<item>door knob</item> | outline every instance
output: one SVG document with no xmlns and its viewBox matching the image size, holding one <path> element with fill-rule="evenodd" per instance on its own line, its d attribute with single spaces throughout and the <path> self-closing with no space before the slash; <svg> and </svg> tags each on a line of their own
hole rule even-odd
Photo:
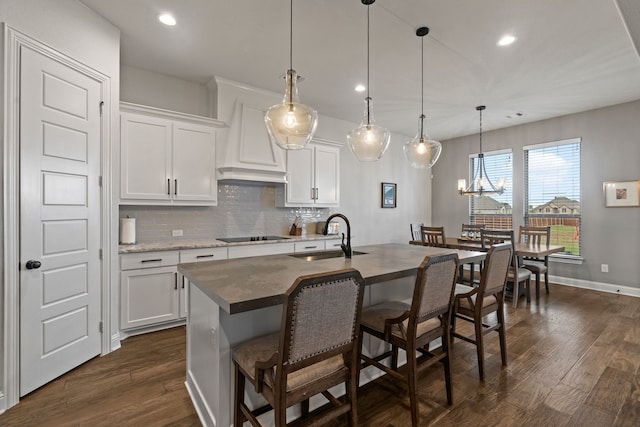
<svg viewBox="0 0 640 427">
<path fill-rule="evenodd" d="M 26 268 L 29 269 L 37 269 L 41 267 L 41 262 L 36 260 L 30 260 L 26 262 Z"/>
</svg>

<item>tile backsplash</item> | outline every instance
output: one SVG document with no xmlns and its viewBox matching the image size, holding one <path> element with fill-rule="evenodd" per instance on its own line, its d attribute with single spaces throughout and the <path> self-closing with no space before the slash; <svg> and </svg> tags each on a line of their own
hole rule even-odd
<svg viewBox="0 0 640 427">
<path fill-rule="evenodd" d="M 220 237 L 275 235 L 287 235 L 296 216 L 301 216 L 310 234 L 315 233 L 315 223 L 324 220 L 332 213 L 329 208 L 275 208 L 275 194 L 276 184 L 248 182 L 237 184 L 218 184 L 218 205 L 211 207 L 163 206 L 142 206 L 120 205 L 120 218 L 130 217 L 136 219 L 136 243 L 145 243 L 180 240 L 205 239 Z M 183 237 L 172 237 L 172 230 L 183 230 Z"/>
</svg>

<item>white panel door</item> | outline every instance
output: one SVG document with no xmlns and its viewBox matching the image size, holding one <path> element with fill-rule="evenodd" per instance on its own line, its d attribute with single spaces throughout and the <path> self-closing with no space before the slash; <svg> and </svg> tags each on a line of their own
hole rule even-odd
<svg viewBox="0 0 640 427">
<path fill-rule="evenodd" d="M 339 206 L 339 149 L 336 147 L 317 145 L 315 148 L 315 174 L 316 200 L 316 206 Z"/>
<path fill-rule="evenodd" d="M 173 196 L 174 200 L 203 201 L 216 201 L 217 191 L 217 184 L 215 168 L 215 132 L 213 128 L 185 123 L 173 122 Z"/>
<path fill-rule="evenodd" d="M 100 317 L 101 264 L 99 255 L 100 243 L 100 138 L 101 120 L 99 112 L 101 83 L 50 58 L 23 47 L 21 51 L 20 98 L 20 395 L 24 395 L 99 354 L 101 349 L 99 325 Z"/>
</svg>

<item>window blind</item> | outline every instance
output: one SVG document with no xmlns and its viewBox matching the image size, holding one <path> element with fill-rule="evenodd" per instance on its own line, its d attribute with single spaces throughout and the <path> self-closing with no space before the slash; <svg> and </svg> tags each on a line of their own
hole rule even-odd
<svg viewBox="0 0 640 427">
<path fill-rule="evenodd" d="M 551 243 L 564 245 L 567 254 L 580 255 L 580 237 L 581 211 L 580 194 L 581 190 L 580 179 L 580 165 L 581 141 L 578 137 L 570 140 L 558 141 L 524 147 L 524 204 L 524 224 L 532 226 L 551 226 Z"/>
<path fill-rule="evenodd" d="M 498 229 L 512 229 L 512 172 L 513 166 L 511 150 L 502 150 L 500 151 L 489 152 L 484 154 L 484 162 L 487 175 L 493 184 L 497 187 L 499 179 L 503 179 L 505 184 L 505 190 L 501 195 L 497 194 L 493 194 L 470 197 L 470 221 L 472 224 L 485 225 L 489 228 Z M 474 177 L 479 164 L 478 156 L 475 155 L 470 157 L 470 180 Z"/>
</svg>

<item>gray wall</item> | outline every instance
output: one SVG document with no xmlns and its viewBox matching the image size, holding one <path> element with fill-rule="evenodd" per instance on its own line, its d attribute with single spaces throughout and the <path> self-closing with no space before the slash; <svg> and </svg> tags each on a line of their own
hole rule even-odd
<svg viewBox="0 0 640 427">
<path fill-rule="evenodd" d="M 640 179 L 640 100 L 609 107 L 483 133 L 483 148 L 485 152 L 498 149 L 513 148 L 513 180 L 514 184 L 513 213 L 514 229 L 523 223 L 523 146 L 539 143 L 578 137 L 582 137 L 581 164 L 582 227 L 581 231 L 583 264 L 551 263 L 551 274 L 567 278 L 636 288 L 640 288 L 640 207 L 626 208 L 604 208 L 603 181 L 624 181 Z M 449 236 L 458 233 L 462 223 L 468 222 L 468 196 L 462 197 L 456 191 L 457 178 L 468 178 L 468 155 L 479 151 L 478 135 L 473 135 L 443 142 L 443 152 L 434 169 L 432 218 L 433 225 L 444 225 Z M 601 264 L 609 264 L 609 273 L 601 273 Z"/>
</svg>

